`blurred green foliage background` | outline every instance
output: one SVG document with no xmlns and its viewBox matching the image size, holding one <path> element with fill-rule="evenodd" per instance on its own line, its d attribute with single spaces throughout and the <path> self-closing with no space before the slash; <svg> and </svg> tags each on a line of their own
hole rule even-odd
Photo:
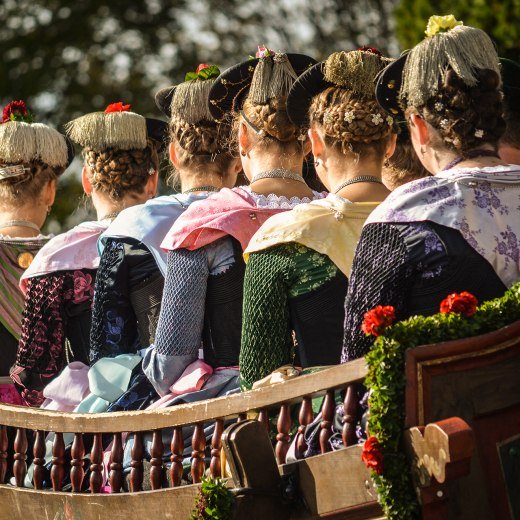
<svg viewBox="0 0 520 520">
<path fill-rule="evenodd" d="M 161 87 L 182 81 L 186 72 L 195 69 L 199 62 L 214 63 L 224 69 L 253 53 L 258 44 L 266 44 L 272 49 L 307 53 L 321 60 L 335 50 L 355 48 L 362 45 L 376 46 L 389 56 L 397 56 L 401 49 L 410 48 L 423 38 L 426 21 L 431 14 L 453 14 L 466 23 L 485 29 L 496 42 L 500 54 L 517 60 L 520 44 L 520 0 L 471 0 L 456 3 L 445 0 L 232 0 L 78 0 L 3 0 L 0 4 L 0 102 L 6 103 L 14 99 L 25 99 L 39 121 L 50 123 L 61 129 L 64 123 L 83 113 L 104 109 L 110 102 L 123 101 L 132 105 L 132 109 L 144 115 L 159 115 L 153 101 L 153 93 Z M 89 216 L 89 208 L 83 203 L 79 174 L 81 163 L 79 158 L 61 179 L 57 200 L 47 224 L 47 229 L 56 232 L 71 226 Z"/>
</svg>

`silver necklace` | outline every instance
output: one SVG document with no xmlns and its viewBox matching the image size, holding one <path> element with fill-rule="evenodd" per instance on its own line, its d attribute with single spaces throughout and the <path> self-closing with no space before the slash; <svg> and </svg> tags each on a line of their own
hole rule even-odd
<svg viewBox="0 0 520 520">
<path fill-rule="evenodd" d="M 253 176 L 250 183 L 252 184 L 257 181 L 262 179 L 269 178 L 276 178 L 289 179 L 304 183 L 306 182 L 301 175 L 297 173 L 287 170 L 283 168 L 279 168 L 262 172 L 261 172 Z"/>
<path fill-rule="evenodd" d="M 40 232 L 40 227 L 38 227 L 35 223 L 25 220 L 11 220 L 4 222 L 0 223 L 0 229 L 4 228 L 13 227 L 24 227 L 29 228 L 38 232 Z"/>
<path fill-rule="evenodd" d="M 191 188 L 182 192 L 182 194 L 186 194 L 198 191 L 215 192 L 221 191 L 220 190 L 220 188 L 208 185 L 209 186 L 203 186 Z"/>
<path fill-rule="evenodd" d="M 374 176 L 365 175 L 361 175 L 348 180 L 341 184 L 336 189 L 333 193 L 336 194 L 340 191 L 347 186 L 357 183 L 365 182 L 383 184 L 381 180 Z"/>
</svg>

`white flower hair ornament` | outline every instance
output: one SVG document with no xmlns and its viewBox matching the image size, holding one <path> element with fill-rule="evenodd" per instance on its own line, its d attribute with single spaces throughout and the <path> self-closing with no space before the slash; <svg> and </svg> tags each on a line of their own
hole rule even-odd
<svg viewBox="0 0 520 520">
<path fill-rule="evenodd" d="M 384 122 L 383 117 L 382 118 L 381 114 L 377 113 L 378 114 L 372 114 L 371 120 L 373 124 L 378 125 Z"/>
<path fill-rule="evenodd" d="M 394 118 L 390 115 L 389 115 L 386 117 L 386 121 L 389 126 L 392 126 L 394 122 Z"/>
<path fill-rule="evenodd" d="M 484 131 L 481 129 L 476 129 L 474 135 L 478 138 L 482 138 L 484 135 Z"/>
<path fill-rule="evenodd" d="M 323 122 L 326 124 L 331 124 L 333 123 L 335 119 L 333 114 L 330 112 L 328 111 L 324 113 Z"/>
<path fill-rule="evenodd" d="M 352 123 L 355 118 L 355 115 L 353 111 L 347 111 L 344 116 L 344 121 L 350 124 L 351 123 Z"/>
</svg>

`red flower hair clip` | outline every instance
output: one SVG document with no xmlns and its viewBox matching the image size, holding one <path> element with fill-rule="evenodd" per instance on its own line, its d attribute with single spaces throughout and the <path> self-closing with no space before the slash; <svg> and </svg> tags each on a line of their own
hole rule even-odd
<svg viewBox="0 0 520 520">
<path fill-rule="evenodd" d="M 32 123 L 34 121 L 34 117 L 32 113 L 28 111 L 26 104 L 23 100 L 15 100 L 10 103 L 4 107 L 2 117 L 2 124 L 11 121 L 19 121 L 28 123 Z"/>
<path fill-rule="evenodd" d="M 372 436 L 365 441 L 363 446 L 362 453 L 362 460 L 368 468 L 374 470 L 380 476 L 383 472 L 383 460 L 384 458 L 380 448 L 380 444 L 376 437 Z"/>
<path fill-rule="evenodd" d="M 368 46 L 362 46 L 357 49 L 358 51 L 367 52 L 374 54 L 380 57 L 384 56 L 383 55 L 377 48 Z"/>
<path fill-rule="evenodd" d="M 120 100 L 120 102 L 109 104 L 106 108 L 104 113 L 121 112 L 130 111 L 132 105 L 128 104 L 124 104 Z"/>
<path fill-rule="evenodd" d="M 453 293 L 447 296 L 440 304 L 440 312 L 445 314 L 454 313 L 462 314 L 468 318 L 474 315 L 477 309 L 478 301 L 471 293 L 465 291 L 460 293 Z"/>
<path fill-rule="evenodd" d="M 378 306 L 369 311 L 364 314 L 364 318 L 361 329 L 367 335 L 379 336 L 385 328 L 393 324 L 396 318 L 395 314 L 395 310 L 393 306 L 384 306 L 378 305 Z"/>
</svg>

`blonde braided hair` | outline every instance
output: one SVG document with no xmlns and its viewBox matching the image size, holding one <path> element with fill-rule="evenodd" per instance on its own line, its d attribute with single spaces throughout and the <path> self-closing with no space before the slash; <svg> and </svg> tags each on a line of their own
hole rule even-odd
<svg viewBox="0 0 520 520">
<path fill-rule="evenodd" d="M 316 125 L 322 128 L 328 141 L 332 144 L 340 147 L 343 153 L 352 152 L 355 144 L 368 144 L 386 141 L 390 134 L 397 131 L 392 117 L 387 115 L 374 99 L 369 99 L 354 92 L 340 87 L 332 86 L 314 97 L 309 109 L 311 126 Z"/>
</svg>

